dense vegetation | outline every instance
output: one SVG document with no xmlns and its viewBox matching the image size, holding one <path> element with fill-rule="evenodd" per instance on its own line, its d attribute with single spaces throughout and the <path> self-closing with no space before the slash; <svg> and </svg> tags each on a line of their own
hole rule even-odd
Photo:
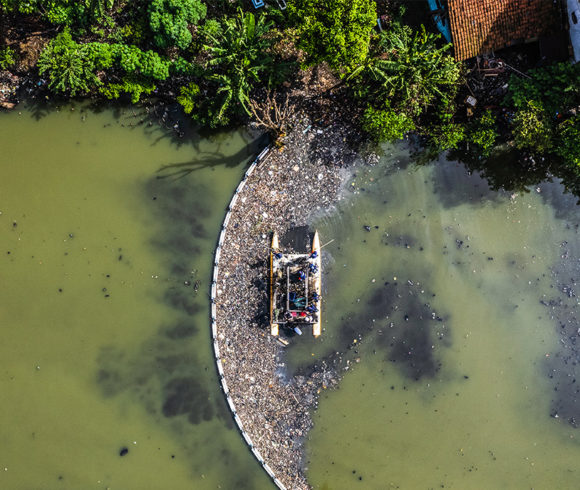
<svg viewBox="0 0 580 490">
<path fill-rule="evenodd" d="M 430 151 L 455 150 L 454 155 L 481 166 L 499 143 L 508 143 L 511 148 L 545 164 L 545 172 L 557 170 L 570 181 L 580 181 L 580 116 L 575 113 L 580 104 L 579 65 L 560 63 L 530 71 L 530 78 L 512 77 L 503 113 L 479 108 L 469 119 L 458 109 L 464 83 L 463 66 L 452 59 L 451 46 L 423 25 L 405 25 L 401 10 L 389 11 L 381 33 L 376 29 L 377 7 L 375 0 L 289 0 L 287 10 L 278 10 L 272 1 L 266 9 L 255 10 L 248 1 L 216 0 L 212 3 L 201 0 L 0 0 L 0 70 L 16 69 L 21 54 L 16 43 L 10 43 L 13 26 L 26 25 L 46 33 L 47 41 L 35 65 L 39 75 L 47 80 L 48 90 L 61 97 L 85 97 L 126 98 L 136 103 L 151 95 L 177 101 L 196 122 L 212 128 L 246 122 L 250 119 L 272 121 L 267 112 L 278 103 L 275 94 L 296 85 L 304 73 L 326 65 L 340 82 L 318 94 L 322 97 L 334 90 L 346 111 L 375 142 L 397 140 L 412 130 Z M 278 136 L 284 133 L 274 120 L 268 127 Z"/>
</svg>

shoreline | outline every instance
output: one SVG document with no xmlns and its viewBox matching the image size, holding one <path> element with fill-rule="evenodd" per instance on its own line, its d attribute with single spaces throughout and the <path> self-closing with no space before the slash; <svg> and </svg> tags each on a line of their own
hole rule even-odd
<svg viewBox="0 0 580 490">
<path fill-rule="evenodd" d="M 257 459 L 279 488 L 305 490 L 310 488 L 305 475 L 304 441 L 313 425 L 310 412 L 317 407 L 318 394 L 322 387 L 335 384 L 338 379 L 337 367 L 322 363 L 306 376 L 289 376 L 284 367 L 284 347 L 270 336 L 268 317 L 267 268 L 271 235 L 274 230 L 281 235 L 292 227 L 308 225 L 312 216 L 330 207 L 336 202 L 343 187 L 346 167 L 360 158 L 354 149 L 348 148 L 348 141 L 357 131 L 348 124 L 338 122 L 323 129 L 313 128 L 308 117 L 303 117 L 286 137 L 286 146 L 279 151 L 274 148 L 253 163 L 238 186 L 226 214 L 215 255 L 212 288 L 212 338 L 220 381 L 230 409 L 243 437 Z"/>
</svg>

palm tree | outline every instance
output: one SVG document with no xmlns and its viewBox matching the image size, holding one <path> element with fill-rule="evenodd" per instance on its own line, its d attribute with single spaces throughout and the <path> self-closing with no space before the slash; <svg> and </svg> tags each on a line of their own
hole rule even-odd
<svg viewBox="0 0 580 490">
<path fill-rule="evenodd" d="M 347 80 L 352 83 L 356 93 L 362 98 L 370 98 L 376 101 L 389 101 L 392 107 L 404 107 L 409 115 L 415 116 L 420 114 L 438 98 L 446 98 L 446 89 L 455 85 L 460 75 L 459 67 L 446 52 L 450 47 L 449 43 L 441 48 L 436 45 L 438 36 L 426 32 L 424 26 L 414 34 L 411 28 L 394 22 L 392 28 L 382 32 L 375 51 L 368 57 L 365 63 L 354 70 Z"/>
<path fill-rule="evenodd" d="M 220 107 L 217 112 L 218 120 L 229 121 L 229 113 L 251 115 L 249 107 L 250 93 L 263 74 L 272 69 L 272 57 L 268 54 L 273 41 L 266 36 L 272 24 L 265 21 L 265 16 L 260 16 L 257 21 L 253 13 L 245 13 L 240 10 L 235 18 L 224 18 L 222 22 L 222 29 L 218 34 L 208 36 L 210 43 L 205 46 L 211 57 L 207 64 L 205 78 L 218 85 L 217 92 Z"/>
</svg>

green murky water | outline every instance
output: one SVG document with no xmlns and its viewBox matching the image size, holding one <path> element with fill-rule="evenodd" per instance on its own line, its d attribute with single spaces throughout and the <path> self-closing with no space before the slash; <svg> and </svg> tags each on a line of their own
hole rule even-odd
<svg viewBox="0 0 580 490">
<path fill-rule="evenodd" d="M 0 488 L 19 489 L 191 489 L 264 489 L 273 487 L 239 437 L 218 387 L 209 340 L 208 297 L 211 259 L 225 207 L 252 153 L 260 146 L 247 135 L 231 133 L 202 138 L 186 129 L 182 140 L 130 110 L 91 110 L 68 106 L 58 111 L 33 108 L 0 116 L 0 321 L 1 327 Z M 315 488 L 337 489 L 434 488 L 577 488 L 578 433 L 569 423 L 579 411 L 576 400 L 578 314 L 575 286 L 580 275 L 579 214 L 573 198 L 563 195 L 558 184 L 545 184 L 520 197 L 490 191 L 485 181 L 449 161 L 414 168 L 407 149 L 390 149 L 378 166 L 356 170 L 336 211 L 315 220 L 325 246 L 325 333 L 318 341 L 303 335 L 288 350 L 289 365 L 296 369 L 338 351 L 349 367 L 338 390 L 324 390 L 307 445 L 309 477 Z"/>
<path fill-rule="evenodd" d="M 209 338 L 208 295 L 213 250 L 228 200 L 257 144 L 247 135 L 236 133 L 200 138 L 187 129 L 184 139 L 174 140 L 172 132 L 147 123 L 146 114 L 135 114 L 133 110 L 92 110 L 68 106 L 58 111 L 36 108 L 0 115 L 0 316 L 1 331 L 0 489 L 159 489 L 272 488 L 269 481 L 235 430 L 218 386 Z"/>
<path fill-rule="evenodd" d="M 563 284 L 574 284 L 579 275 L 578 232 L 579 213 L 574 199 L 563 195 L 557 184 L 545 184 L 523 196 L 492 192 L 480 177 L 468 174 L 463 167 L 447 161 L 418 168 L 409 164 L 409 152 L 402 148 L 389 152 L 378 166 L 357 172 L 338 211 L 316 221 L 323 242 L 336 239 L 326 247 L 326 329 L 321 342 L 306 338 L 289 350 L 289 361 L 295 368 L 340 350 L 349 367 L 339 389 L 323 392 L 308 443 L 309 477 L 315 488 L 333 489 L 438 488 L 577 488 L 579 475 L 580 433 L 564 420 L 577 413 L 575 383 L 577 351 L 564 348 L 559 334 L 574 347 L 578 327 L 575 292 Z"/>
</svg>

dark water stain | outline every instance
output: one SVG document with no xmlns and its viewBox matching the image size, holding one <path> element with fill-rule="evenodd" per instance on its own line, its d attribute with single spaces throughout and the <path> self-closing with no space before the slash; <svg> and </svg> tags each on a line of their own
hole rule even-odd
<svg viewBox="0 0 580 490">
<path fill-rule="evenodd" d="M 367 304 L 367 309 L 372 318 L 381 319 L 380 323 L 381 335 L 377 335 L 374 339 L 374 345 L 386 351 L 386 357 L 391 363 L 395 363 L 406 377 L 417 380 L 423 377 L 432 377 L 440 370 L 441 363 L 436 356 L 439 347 L 451 347 L 451 338 L 449 324 L 449 315 L 441 315 L 433 309 L 427 301 L 432 295 L 426 292 L 423 286 L 408 281 L 400 283 L 396 282 L 386 284 L 375 292 Z"/>
<path fill-rule="evenodd" d="M 174 417 L 178 415 L 187 415 L 188 421 L 194 424 L 198 424 L 203 420 L 208 421 L 212 419 L 214 414 L 213 407 L 207 401 L 209 393 L 201 384 L 198 379 L 191 377 L 175 378 L 166 383 L 163 389 L 165 400 L 162 407 L 162 412 L 165 417 Z"/>
<path fill-rule="evenodd" d="M 153 245 L 162 252 L 163 256 L 170 259 L 169 269 L 184 268 L 186 263 L 191 263 L 193 259 L 201 254 L 201 249 L 198 241 L 208 236 L 204 221 L 211 213 L 210 207 L 215 195 L 210 188 L 186 179 L 177 181 L 157 180 L 150 180 L 145 186 L 144 192 L 146 196 L 154 195 L 158 198 L 154 201 L 149 201 L 151 212 L 157 223 L 162 225 L 161 231 L 152 238 Z"/>
<path fill-rule="evenodd" d="M 130 355 L 115 347 L 103 348 L 98 359 L 99 369 L 96 380 L 104 396 L 111 397 L 124 393 L 131 393 L 134 399 L 140 400 L 147 412 L 153 415 L 161 414 L 168 418 L 184 414 L 190 423 L 197 424 L 204 420 L 209 420 L 215 416 L 214 399 L 206 387 L 213 374 L 193 353 L 195 349 L 195 336 L 172 338 L 167 336 L 167 328 L 162 328 L 157 335 L 146 340 Z M 180 323 L 179 330 L 184 327 Z"/>
<path fill-rule="evenodd" d="M 381 354 L 386 362 L 398 369 L 406 378 L 417 381 L 423 378 L 433 378 L 441 368 L 442 364 L 439 354 L 442 348 L 449 348 L 452 344 L 450 321 L 450 314 L 440 314 L 427 302 L 435 296 L 421 284 L 410 280 L 405 282 L 385 282 L 382 286 L 377 284 L 376 289 L 358 311 L 352 310 L 343 316 L 341 322 L 337 327 L 337 336 L 332 352 L 316 363 L 298 367 L 293 375 L 309 375 L 322 365 L 344 366 L 347 359 L 351 362 L 358 357 Z"/>
<path fill-rule="evenodd" d="M 182 321 L 170 326 L 164 328 L 164 332 L 167 337 L 173 340 L 180 340 L 191 337 L 198 331 L 196 326 L 190 321 Z"/>
<path fill-rule="evenodd" d="M 144 201 L 148 203 L 144 213 L 155 221 L 157 233 L 152 237 L 152 243 L 162 259 L 165 271 L 160 271 L 160 277 L 167 277 L 167 286 L 158 288 L 158 301 L 169 308 L 168 321 L 153 329 L 153 333 L 131 348 L 108 346 L 103 348 L 97 360 L 99 365 L 96 381 L 105 397 L 127 394 L 136 402 L 157 422 L 167 420 L 167 427 L 185 448 L 189 444 L 186 426 L 220 418 L 226 428 L 233 428 L 231 416 L 219 390 L 213 359 L 209 354 L 209 327 L 201 331 L 192 317 L 206 309 L 204 295 L 196 296 L 190 284 L 201 279 L 192 265 L 203 260 L 211 260 L 211 253 L 201 253 L 208 245 L 202 247 L 199 240 L 208 235 L 204 219 L 210 215 L 214 197 L 214 191 L 186 178 L 177 181 L 152 179 L 144 185 Z M 202 359 L 196 354 L 202 341 L 208 348 L 208 359 Z M 191 461 L 195 465 L 195 452 Z M 151 195 L 157 196 L 155 200 L 150 199 Z"/>
<path fill-rule="evenodd" d="M 193 315 L 201 311 L 203 308 L 193 295 L 192 290 L 184 287 L 183 289 L 171 288 L 166 290 L 163 297 L 166 303 L 175 309 L 181 310 L 189 315 Z"/>
<path fill-rule="evenodd" d="M 577 293 L 580 289 L 580 244 L 564 242 L 560 246 L 560 261 L 552 267 L 552 283 L 548 294 L 544 294 L 539 300 L 541 305 L 545 306 L 546 316 L 553 322 L 556 332 L 560 339 L 559 350 L 550 356 L 544 366 L 552 388 L 551 407 L 550 416 L 567 421 L 573 427 L 580 427 L 580 387 L 577 382 L 580 378 L 580 309 L 577 299 Z"/>
<path fill-rule="evenodd" d="M 194 355 L 196 342 L 206 342 L 209 346 L 209 331 L 200 332 L 191 317 L 204 310 L 203 296 L 197 297 L 191 287 L 187 287 L 195 275 L 191 268 L 192 264 L 204 258 L 198 240 L 208 234 L 202 220 L 210 215 L 210 206 L 213 199 L 213 191 L 191 179 L 161 180 L 152 178 L 144 186 L 144 200 L 149 207 L 148 212 L 162 228 L 152 239 L 152 243 L 163 259 L 170 278 L 167 287 L 161 291 L 159 298 L 172 312 L 172 323 L 158 326 L 156 333 L 145 340 L 130 354 L 113 347 L 103 349 L 99 361 L 100 368 L 96 379 L 107 397 L 126 391 L 132 392 L 144 405 L 148 412 L 173 418 L 182 415 L 191 423 L 196 424 L 215 417 L 214 398 L 205 387 L 214 375 L 213 366 L 211 371 Z M 153 201 L 147 198 L 152 195 L 158 197 Z"/>
<path fill-rule="evenodd" d="M 470 172 L 463 165 L 451 162 L 443 164 L 438 164 L 434 166 L 433 175 L 433 184 L 434 190 L 442 206 L 447 209 L 455 207 L 467 203 L 475 205 L 479 205 L 486 202 L 499 202 L 501 197 L 497 191 L 490 188 L 488 181 L 477 172 Z"/>
<path fill-rule="evenodd" d="M 390 229 L 382 236 L 382 243 L 387 246 L 394 246 L 407 249 L 416 248 L 418 244 L 418 240 L 414 237 L 408 234 L 398 232 L 394 229 Z"/>
</svg>

